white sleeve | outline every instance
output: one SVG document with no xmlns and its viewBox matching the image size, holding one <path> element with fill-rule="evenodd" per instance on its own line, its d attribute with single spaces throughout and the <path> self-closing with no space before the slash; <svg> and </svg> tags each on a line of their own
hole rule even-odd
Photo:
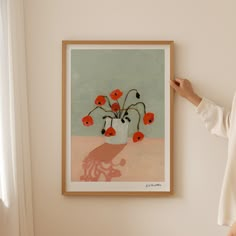
<svg viewBox="0 0 236 236">
<path fill-rule="evenodd" d="M 210 133 L 221 137 L 228 138 L 230 125 L 230 112 L 225 110 L 224 108 L 217 105 L 213 102 L 205 98 L 204 97 L 196 109 L 196 111 L 199 115 L 201 119 Z"/>
</svg>

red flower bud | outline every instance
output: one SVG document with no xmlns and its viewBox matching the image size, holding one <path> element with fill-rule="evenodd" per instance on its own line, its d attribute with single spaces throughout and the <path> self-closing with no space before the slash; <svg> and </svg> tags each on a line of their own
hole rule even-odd
<svg viewBox="0 0 236 236">
<path fill-rule="evenodd" d="M 112 111 L 116 112 L 120 110 L 120 105 L 117 103 L 113 103 L 111 107 Z"/>
<path fill-rule="evenodd" d="M 141 132 L 138 131 L 134 133 L 133 136 L 133 142 L 138 142 L 143 140 L 144 136 L 145 135 Z"/>
<path fill-rule="evenodd" d="M 105 104 L 106 102 L 106 100 L 104 96 L 100 95 L 96 97 L 98 98 L 95 99 L 95 103 L 96 105 L 101 106 Z"/>
<path fill-rule="evenodd" d="M 154 122 L 154 113 L 149 112 L 145 114 L 143 118 L 143 121 L 145 125 L 148 125 Z"/>
<path fill-rule="evenodd" d="M 108 137 L 117 135 L 116 134 L 116 132 L 114 128 L 113 127 L 109 127 L 105 132 L 105 136 Z"/>
<path fill-rule="evenodd" d="M 88 115 L 88 116 L 83 117 L 82 119 L 83 125 L 88 127 L 89 126 L 93 125 L 94 123 L 93 118 L 92 117 Z"/>
<path fill-rule="evenodd" d="M 118 89 L 115 90 L 110 93 L 110 97 L 114 100 L 118 100 L 123 94 L 123 92 Z"/>
</svg>

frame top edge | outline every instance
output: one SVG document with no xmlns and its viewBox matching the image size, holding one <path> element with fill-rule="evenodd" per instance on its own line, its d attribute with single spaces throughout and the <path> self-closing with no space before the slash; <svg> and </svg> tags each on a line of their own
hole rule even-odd
<svg viewBox="0 0 236 236">
<path fill-rule="evenodd" d="M 120 45 L 124 44 L 136 45 L 134 44 L 141 45 L 150 45 L 155 44 L 159 45 L 164 44 L 162 45 L 170 44 L 168 45 L 174 44 L 174 41 L 172 40 L 136 40 L 62 40 L 62 44 L 64 45 L 71 44 L 103 44 Z"/>
</svg>

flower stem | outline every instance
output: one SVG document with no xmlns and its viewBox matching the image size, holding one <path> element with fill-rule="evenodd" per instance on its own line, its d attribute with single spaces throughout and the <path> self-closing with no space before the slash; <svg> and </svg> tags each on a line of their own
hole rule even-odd
<svg viewBox="0 0 236 236">
<path fill-rule="evenodd" d="M 141 115 L 139 111 L 137 110 L 139 109 L 131 108 L 130 109 L 130 110 L 134 110 L 138 113 L 139 117 L 139 119 L 137 125 L 137 129 L 139 132 L 139 128 L 141 117 Z"/>
<path fill-rule="evenodd" d="M 110 112 L 114 114 L 116 118 L 118 118 L 116 114 L 112 111 L 108 110 L 110 111 L 103 109 L 105 108 L 99 107 L 101 106 L 97 106 L 87 114 L 89 115 L 97 109 L 99 109 L 97 108 L 101 109 L 106 112 Z"/>
<path fill-rule="evenodd" d="M 118 118 L 121 118 L 121 112 L 122 114 L 121 108 L 118 112 Z M 119 104 L 119 108 L 120 106 L 119 101 L 117 99 L 117 103 Z"/>
<path fill-rule="evenodd" d="M 122 107 L 122 111 L 124 109 L 126 101 L 130 92 L 135 91 L 137 92 L 137 89 L 132 89 L 128 91 L 124 100 L 123 106 Z"/>
<path fill-rule="evenodd" d="M 144 114 L 146 114 L 146 105 L 142 102 L 138 102 L 134 104 L 132 104 L 125 109 L 123 110 L 125 110 L 124 115 L 125 113 L 126 112 L 130 109 L 132 109 L 130 108 L 138 105 L 138 104 L 142 104 L 144 108 Z M 122 119 L 124 116 L 123 114 L 123 116 Z"/>
<path fill-rule="evenodd" d="M 110 107 L 111 107 L 111 103 L 109 97 L 108 96 L 104 96 L 107 100 Z"/>
<path fill-rule="evenodd" d="M 106 121 L 105 119 L 103 127 L 101 131 L 102 135 L 104 135 L 105 131 Z"/>
<path fill-rule="evenodd" d="M 113 119 L 113 117 L 109 116 L 104 116 L 103 119 L 108 118 Z"/>
</svg>

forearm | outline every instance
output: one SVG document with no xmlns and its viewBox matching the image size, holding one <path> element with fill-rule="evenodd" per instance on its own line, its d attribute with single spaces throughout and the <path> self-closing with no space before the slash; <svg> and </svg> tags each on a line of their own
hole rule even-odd
<svg viewBox="0 0 236 236">
<path fill-rule="evenodd" d="M 176 78 L 178 79 L 172 80 L 171 79 L 170 84 L 173 89 L 181 96 L 186 99 L 190 102 L 195 106 L 196 106 L 197 112 L 198 113 L 205 124 L 208 130 L 213 134 L 223 137 L 228 137 L 228 133 L 230 124 L 230 112 L 226 111 L 224 108 L 217 105 L 209 100 L 201 98 L 194 90 L 192 86 L 191 82 L 186 79 Z"/>
<path fill-rule="evenodd" d="M 194 93 L 195 94 L 193 94 L 190 96 L 186 97 L 187 100 L 197 107 L 200 103 L 202 100 L 202 98 L 198 95 Z"/>
</svg>

